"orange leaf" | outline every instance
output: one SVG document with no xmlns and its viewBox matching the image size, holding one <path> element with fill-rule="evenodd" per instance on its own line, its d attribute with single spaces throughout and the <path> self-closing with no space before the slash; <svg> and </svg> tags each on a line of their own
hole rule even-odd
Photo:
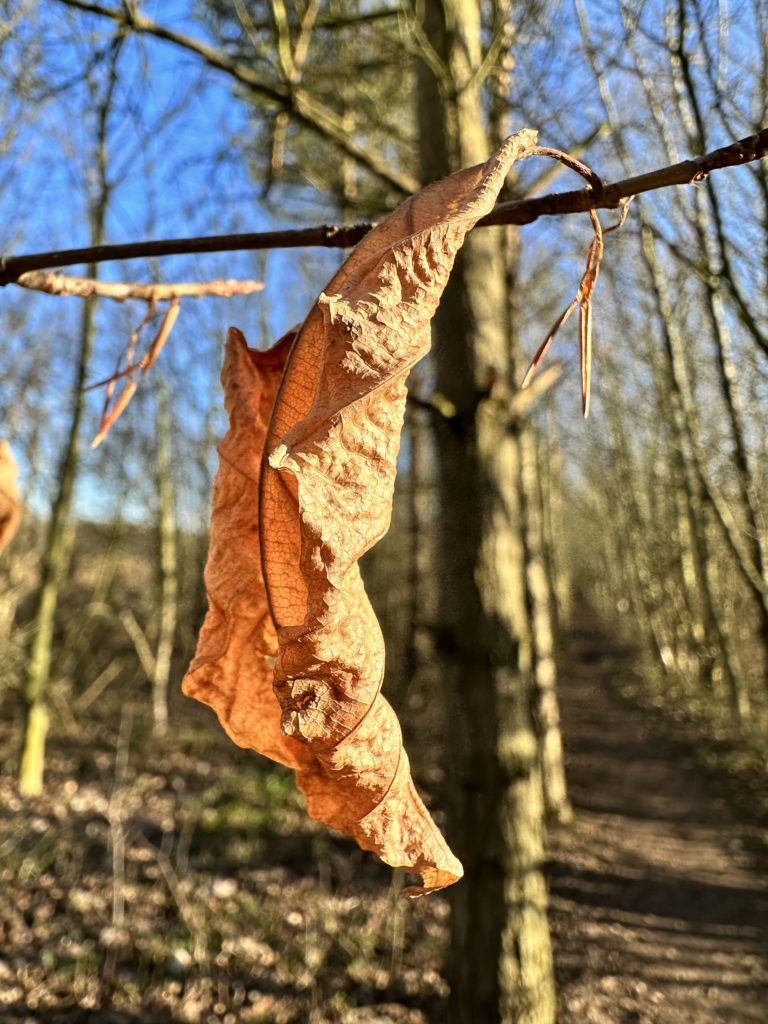
<svg viewBox="0 0 768 1024">
<path fill-rule="evenodd" d="M 293 334 L 288 335 L 267 353 L 249 350 L 243 334 L 231 327 L 228 336 L 222 378 L 231 427 L 219 448 L 220 461 L 214 488 L 209 551 L 205 577 L 209 608 L 199 637 L 196 655 L 181 685 L 185 694 L 212 706 L 233 741 L 295 769 L 312 760 L 306 746 L 280 733 L 280 708 L 272 688 L 273 668 L 277 650 L 277 635 L 268 609 L 261 565 L 258 510 L 259 474 L 267 424 Z"/>
<path fill-rule="evenodd" d="M 0 441 L 0 551 L 10 543 L 18 528 L 21 517 L 21 506 L 17 483 L 18 470 L 9 444 L 5 441 Z"/>
<path fill-rule="evenodd" d="M 466 232 L 492 208 L 512 162 L 531 153 L 536 133 L 526 131 L 510 138 L 486 164 L 457 173 L 412 197 L 364 238 L 319 298 L 295 338 L 276 389 L 288 339 L 266 354 L 246 350 L 241 336 L 231 332 L 223 376 L 231 425 L 222 447 L 214 501 L 211 547 L 206 577 L 211 606 L 184 690 L 213 706 L 234 739 L 295 767 L 311 816 L 341 830 L 388 863 L 422 875 L 424 885 L 407 891 L 413 895 L 453 883 L 463 872 L 415 791 L 395 714 L 381 694 L 385 644 L 364 590 L 357 561 L 388 529 L 409 369 L 430 347 L 430 321 Z M 277 628 L 274 692 L 265 686 Z M 253 506 L 253 488 L 260 486 L 258 513 Z M 281 757 L 265 749 L 279 740 Z M 274 397 L 268 430 L 263 424 Z"/>
</svg>

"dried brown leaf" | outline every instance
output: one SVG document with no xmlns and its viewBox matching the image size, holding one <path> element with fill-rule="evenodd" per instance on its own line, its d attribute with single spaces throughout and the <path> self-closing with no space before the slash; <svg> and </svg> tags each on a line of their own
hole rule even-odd
<svg viewBox="0 0 768 1024">
<path fill-rule="evenodd" d="M 280 709 L 272 684 L 278 638 L 268 608 L 261 564 L 258 509 L 261 462 L 268 420 L 294 334 L 288 334 L 267 353 L 250 350 L 241 332 L 230 328 L 222 374 L 226 408 L 230 418 L 230 428 L 219 448 L 219 467 L 214 486 L 209 551 L 205 577 L 209 608 L 199 637 L 196 654 L 182 685 L 185 694 L 212 706 L 232 740 L 294 769 L 312 760 L 306 746 L 280 732 Z"/>
<path fill-rule="evenodd" d="M 321 295 L 295 338 L 277 390 L 277 379 L 286 341 L 266 354 L 239 348 L 236 375 L 232 371 L 232 334 L 224 374 L 231 425 L 223 446 L 214 502 L 211 548 L 206 578 L 212 604 L 184 690 L 214 706 L 233 738 L 265 753 L 277 710 L 282 761 L 295 767 L 311 816 L 343 831 L 390 864 L 422 875 L 424 885 L 408 890 L 413 895 L 453 883 L 463 872 L 415 791 L 396 716 L 380 692 L 384 666 L 384 640 L 360 578 L 358 560 L 389 527 L 395 471 L 406 398 L 405 379 L 411 367 L 429 348 L 431 319 L 466 232 L 492 208 L 512 162 L 531 153 L 537 135 L 528 130 L 510 138 L 486 164 L 456 174 L 416 194 L 366 236 Z M 274 694 L 265 686 L 277 628 Z M 258 514 L 251 499 L 256 485 L 260 490 Z M 266 436 L 265 415 L 277 391 Z M 255 548 L 257 535 L 262 543 L 260 562 Z"/>
<path fill-rule="evenodd" d="M 17 482 L 18 469 L 9 444 L 5 441 L 0 441 L 0 551 L 8 545 L 13 538 L 18 528 L 21 518 L 21 505 Z"/>
</svg>

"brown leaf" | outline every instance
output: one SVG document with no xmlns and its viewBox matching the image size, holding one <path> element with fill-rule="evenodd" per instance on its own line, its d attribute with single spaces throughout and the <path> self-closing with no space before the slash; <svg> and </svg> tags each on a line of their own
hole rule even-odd
<svg viewBox="0 0 768 1024">
<path fill-rule="evenodd" d="M 212 705 L 235 740 L 265 752 L 280 739 L 280 760 L 295 767 L 311 816 L 343 831 L 390 864 L 423 875 L 423 886 L 407 890 L 413 895 L 456 882 L 463 872 L 414 789 L 396 715 L 380 693 L 384 667 L 384 640 L 362 584 L 357 560 L 388 530 L 408 371 L 429 349 L 431 319 L 466 232 L 492 208 L 512 162 L 532 151 L 537 136 L 528 130 L 510 138 L 486 164 L 456 174 L 416 194 L 365 237 L 322 294 L 295 338 L 277 390 L 287 339 L 267 354 L 245 350 L 240 336 L 231 333 L 224 375 L 231 426 L 222 448 L 214 502 L 211 547 L 206 577 L 212 604 L 184 690 Z M 272 696 L 266 685 L 276 626 L 278 651 Z M 264 420 L 276 390 L 273 412 L 265 438 Z M 260 480 L 258 523 L 252 495 Z M 278 712 L 281 732 L 270 734 Z M 261 563 L 255 548 L 257 533 L 261 541 Z"/>
<path fill-rule="evenodd" d="M 17 482 L 18 469 L 9 444 L 5 441 L 0 441 L 0 551 L 8 545 L 13 538 L 18 528 L 21 518 L 21 505 Z"/>
<path fill-rule="evenodd" d="M 205 577 L 209 608 L 199 637 L 196 654 L 182 685 L 184 693 L 213 707 L 226 731 L 237 744 L 254 750 L 295 769 L 312 760 L 306 746 L 280 732 L 280 708 L 271 685 L 278 640 L 268 608 L 261 565 L 258 510 L 260 469 L 267 424 L 287 355 L 294 336 L 290 333 L 268 352 L 250 351 L 242 334 L 232 327 L 228 336 L 222 378 L 231 427 L 219 448 L 220 461 L 214 488 L 209 551 Z"/>
</svg>

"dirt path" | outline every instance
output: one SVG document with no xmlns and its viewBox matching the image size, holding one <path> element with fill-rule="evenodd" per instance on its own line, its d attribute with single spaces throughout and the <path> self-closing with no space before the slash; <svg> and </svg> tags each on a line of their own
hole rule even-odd
<svg viewBox="0 0 768 1024">
<path fill-rule="evenodd" d="M 576 813 L 576 825 L 556 836 L 550 868 L 553 930 L 555 940 L 561 1002 L 561 1024 L 768 1024 L 768 884 L 752 869 L 741 845 L 738 823 L 723 800 L 711 796 L 684 747 L 649 734 L 654 722 L 643 712 L 627 706 L 609 687 L 610 659 L 592 630 L 576 635 L 561 686 L 563 726 L 572 799 Z"/>
</svg>

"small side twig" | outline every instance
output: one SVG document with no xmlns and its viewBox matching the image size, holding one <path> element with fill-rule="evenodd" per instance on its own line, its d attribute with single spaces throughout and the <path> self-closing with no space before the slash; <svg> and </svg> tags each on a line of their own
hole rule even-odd
<svg viewBox="0 0 768 1024">
<path fill-rule="evenodd" d="M 72 706 L 73 711 L 78 713 L 87 710 L 104 692 L 111 683 L 118 677 L 124 666 L 123 659 L 115 659 L 108 664 L 79 696 L 73 701 Z"/>
<path fill-rule="evenodd" d="M 153 677 L 156 667 L 155 657 L 145 633 L 130 609 L 126 608 L 119 613 L 119 619 L 132 642 L 144 672 L 150 681 Z"/>
<path fill-rule="evenodd" d="M 575 308 L 579 308 L 579 351 L 582 411 L 584 418 L 588 418 L 591 395 L 592 365 L 592 300 L 604 253 L 604 234 L 616 230 L 622 226 L 626 218 L 629 205 L 633 197 L 629 196 L 621 201 L 621 216 L 617 223 L 604 230 L 594 208 L 588 210 L 594 234 L 587 253 L 586 264 L 576 296 L 557 319 L 533 358 L 521 384 L 521 389 L 528 388 L 540 364 L 559 330 L 566 322 Z M 537 146 L 533 155 L 546 156 L 557 160 L 580 175 L 588 181 L 597 201 L 605 191 L 602 179 L 587 165 L 560 150 Z"/>
<path fill-rule="evenodd" d="M 221 279 L 204 282 L 183 282 L 162 284 L 150 283 L 107 282 L 102 280 L 42 271 L 28 271 L 20 276 L 15 283 L 24 288 L 54 295 L 86 297 L 96 296 L 112 299 L 121 303 L 129 299 L 143 300 L 152 303 L 183 298 L 221 297 L 228 298 L 238 295 L 248 295 L 264 290 L 264 283 L 256 280 Z"/>
<path fill-rule="evenodd" d="M 91 444 L 92 450 L 101 444 L 110 429 L 125 410 L 137 389 L 138 383 L 130 375 L 136 370 L 140 370 L 140 380 L 148 373 L 166 342 L 178 317 L 180 309 L 180 299 L 173 298 L 158 332 L 146 355 L 134 366 L 123 372 L 118 372 L 105 382 L 108 388 L 99 431 Z M 108 407 L 115 381 L 126 373 L 129 375 L 129 379 L 110 411 Z"/>
<path fill-rule="evenodd" d="M 512 427 L 530 415 L 534 407 L 562 380 L 563 366 L 559 363 L 552 363 L 524 390 L 519 390 L 511 395 L 508 406 L 509 422 Z"/>
</svg>

